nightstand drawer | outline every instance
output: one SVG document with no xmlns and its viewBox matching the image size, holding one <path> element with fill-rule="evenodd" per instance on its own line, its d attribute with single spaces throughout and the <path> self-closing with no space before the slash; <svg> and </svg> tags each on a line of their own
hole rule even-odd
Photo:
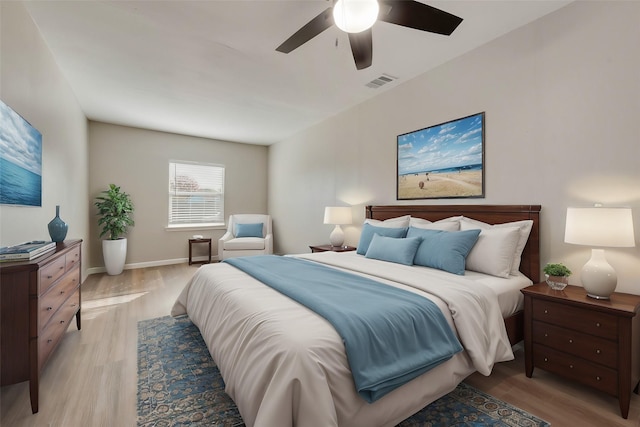
<svg viewBox="0 0 640 427">
<path fill-rule="evenodd" d="M 601 365 L 586 361 L 539 344 L 533 344 L 533 361 L 535 365 L 543 369 L 574 380 L 589 386 L 616 396 L 618 391 L 618 376 L 617 371 L 605 367 Z"/>
<path fill-rule="evenodd" d="M 546 300 L 534 299 L 532 302 L 532 309 L 533 319 L 549 323 L 555 325 L 612 340 L 617 340 L 618 333 L 616 316 L 591 310 L 584 309 L 560 303 L 551 302 Z"/>
<path fill-rule="evenodd" d="M 571 354 L 587 360 L 607 366 L 613 369 L 617 369 L 617 342 L 612 341 L 542 322 L 537 321 L 533 321 L 533 341 L 563 352 Z"/>
</svg>

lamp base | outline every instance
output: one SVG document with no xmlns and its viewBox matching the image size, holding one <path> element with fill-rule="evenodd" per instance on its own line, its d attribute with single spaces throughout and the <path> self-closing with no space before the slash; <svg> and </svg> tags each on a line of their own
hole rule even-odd
<svg viewBox="0 0 640 427">
<path fill-rule="evenodd" d="M 341 225 L 336 225 L 334 229 L 330 235 L 330 240 L 331 246 L 336 247 L 340 247 L 343 245 L 344 241 L 344 233 L 340 226 Z"/>
<path fill-rule="evenodd" d="M 603 249 L 592 249 L 592 255 L 589 261 L 583 267 L 581 273 L 581 279 L 583 286 L 586 291 L 588 296 L 595 299 L 609 299 L 609 296 L 615 291 L 617 284 L 617 275 L 614 269 L 606 260 Z"/>
</svg>

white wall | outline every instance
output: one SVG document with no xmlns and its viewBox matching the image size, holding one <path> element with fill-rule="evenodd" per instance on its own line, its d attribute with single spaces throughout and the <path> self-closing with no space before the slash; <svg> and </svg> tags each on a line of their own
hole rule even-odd
<svg viewBox="0 0 640 427">
<path fill-rule="evenodd" d="M 88 208 L 87 121 L 77 101 L 30 16 L 21 2 L 0 2 L 0 98 L 42 133 L 42 207 L 20 207 L 9 205 L 0 205 L 0 246 L 12 245 L 30 240 L 50 240 L 47 225 L 54 217 L 56 204 L 61 206 L 60 216 L 69 226 L 67 238 L 87 239 L 89 229 L 87 212 Z M 83 258 L 87 260 L 88 250 L 86 242 L 83 246 Z M 86 277 L 86 262 L 83 266 L 83 278 Z"/>
<path fill-rule="evenodd" d="M 92 249 L 92 256 L 88 262 L 93 271 L 100 271 L 103 265 L 100 231 L 97 224 L 96 208 L 92 205 L 96 197 L 112 183 L 120 186 L 123 191 L 130 194 L 135 207 L 134 216 L 135 224 L 128 235 L 127 268 L 182 262 L 188 258 L 188 239 L 194 234 L 200 234 L 212 238 L 212 255 L 217 256 L 217 241 L 226 230 L 222 229 L 167 231 L 168 213 L 168 164 L 170 160 L 195 161 L 225 165 L 225 215 L 236 213 L 267 213 L 267 178 L 268 147 L 262 146 L 234 143 L 90 121 L 89 128 L 89 192 L 92 203 L 90 210 L 90 236 L 87 243 Z M 204 256 L 203 245 L 193 245 L 194 256 Z"/>
<path fill-rule="evenodd" d="M 640 125 L 640 50 L 637 45 L 640 38 L 640 2 L 590 2 L 577 2 L 494 41 L 293 137 L 270 147 L 269 164 L 269 209 L 274 218 L 287 218 L 287 227 L 278 228 L 275 237 L 276 251 L 281 253 L 308 252 L 308 245 L 326 243 L 332 226 L 322 224 L 324 205 L 354 205 L 355 225 L 362 222 L 365 204 L 416 204 L 396 201 L 396 135 L 483 111 L 486 115 L 485 199 L 427 200 L 416 203 L 523 204 L 541 204 L 541 262 L 564 262 L 575 272 L 571 282 L 579 283 L 579 271 L 590 255 L 590 249 L 563 243 L 565 214 L 567 206 L 587 206 L 595 202 L 633 207 L 637 245 L 640 241 Z M 640 247 L 628 249 L 608 249 L 608 259 L 619 274 L 618 291 L 640 294 Z M 347 243 L 357 245 L 359 226 L 346 227 Z"/>
</svg>

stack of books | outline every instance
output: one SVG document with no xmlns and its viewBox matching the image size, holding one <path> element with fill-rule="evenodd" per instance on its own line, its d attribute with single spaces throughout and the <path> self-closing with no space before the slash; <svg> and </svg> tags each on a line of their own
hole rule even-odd
<svg viewBox="0 0 640 427">
<path fill-rule="evenodd" d="M 56 243 L 51 241 L 30 241 L 32 242 L 27 242 L 13 246 L 4 247 L 0 248 L 0 261 L 15 261 L 30 260 L 45 254 L 56 249 Z"/>
</svg>

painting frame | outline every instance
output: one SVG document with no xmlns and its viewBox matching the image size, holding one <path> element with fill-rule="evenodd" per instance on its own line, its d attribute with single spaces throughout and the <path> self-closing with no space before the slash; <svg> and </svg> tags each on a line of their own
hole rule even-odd
<svg viewBox="0 0 640 427">
<path fill-rule="evenodd" d="M 397 136 L 396 187 L 396 200 L 404 200 L 471 198 L 485 198 L 485 138 L 486 116 L 484 111 L 401 134 Z"/>
<path fill-rule="evenodd" d="M 42 134 L 24 118 L 0 99 L 0 205 L 7 205 L 33 207 L 42 207 Z"/>
</svg>

